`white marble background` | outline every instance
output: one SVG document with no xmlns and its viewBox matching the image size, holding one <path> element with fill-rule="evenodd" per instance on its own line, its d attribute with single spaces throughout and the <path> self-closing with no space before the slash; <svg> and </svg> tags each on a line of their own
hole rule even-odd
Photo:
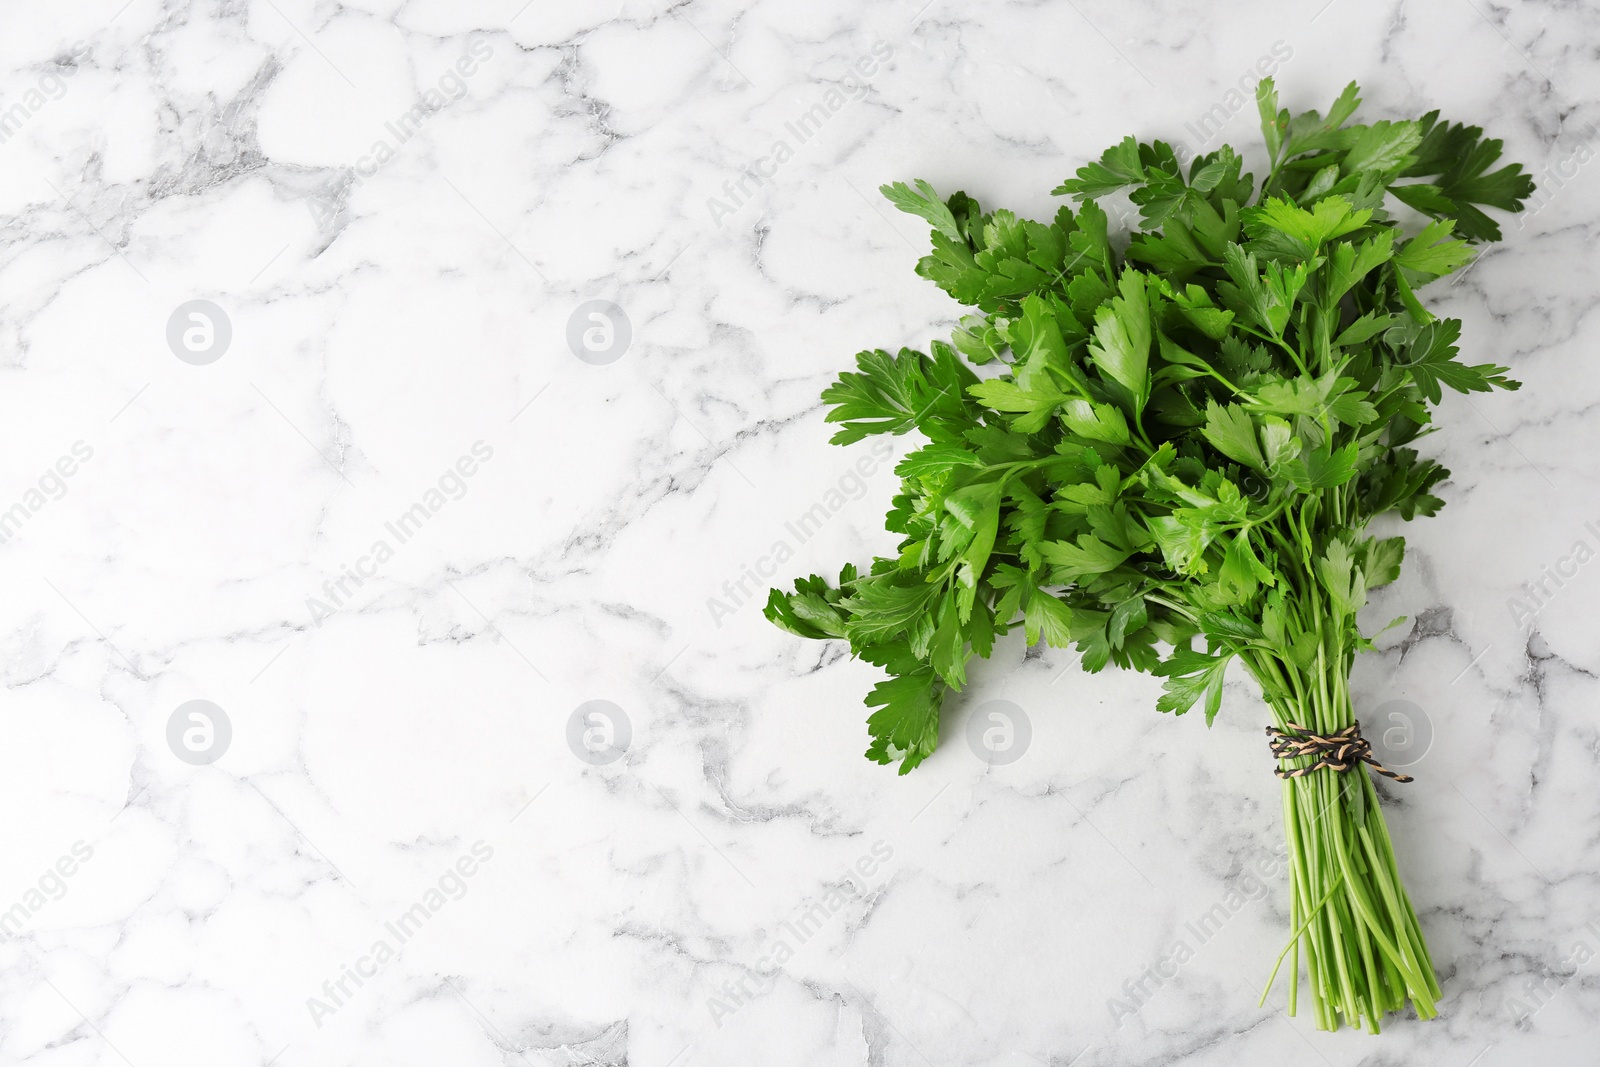
<svg viewBox="0 0 1600 1067">
<path fill-rule="evenodd" d="M 6 2 L 0 12 L 0 512 L 12 516 L 0 554 L 0 806 L 0 1063 L 41 1065 L 949 1065 L 1593 1063 L 1600 1003 L 1600 625 L 1596 277 L 1600 15 L 1592 5 L 1461 0 L 1117 4 L 1086 0 L 779 3 L 327 0 Z M 949 330 L 956 307 L 911 271 L 926 231 L 879 200 L 877 184 L 915 176 L 1041 217 L 1055 182 L 1125 133 L 1178 138 L 1277 45 L 1285 104 L 1320 107 L 1359 78 L 1371 117 L 1447 116 L 1485 125 L 1541 177 L 1540 207 L 1461 282 L 1428 295 L 1464 323 L 1468 355 L 1514 366 L 1522 392 L 1446 400 L 1431 448 L 1448 457 L 1447 511 L 1412 525 L 1405 576 L 1370 610 L 1373 623 L 1410 615 L 1357 670 L 1360 707 L 1410 700 L 1434 740 L 1387 812 L 1447 993 L 1437 1022 L 1394 1021 L 1383 1037 L 1323 1033 L 1254 999 L 1288 927 L 1282 876 L 1255 881 L 1283 840 L 1257 697 L 1240 678 L 1216 727 L 1157 715 L 1149 676 L 1081 673 L 1070 655 L 1005 645 L 948 715 L 942 751 L 908 778 L 865 762 L 862 697 L 875 671 L 767 626 L 746 570 L 785 541 L 784 578 L 882 552 L 890 473 L 855 474 L 870 445 L 830 448 L 816 393 L 863 346 L 922 345 Z M 1017 763 L 987 768 L 962 742 L 971 709 L 993 699 L 1025 709 L 1034 739 Z M 588 300 L 615 302 L 632 326 L 620 359 L 593 366 L 568 348 L 568 317 Z M 613 701 L 632 730 L 621 759 L 591 766 L 568 747 L 568 719 L 587 700 Z M 232 737 L 214 762 L 182 762 L 167 737 L 176 708 L 198 698 L 221 707 Z M 190 300 L 212 301 L 232 330 L 205 366 L 175 358 L 167 323 Z M 723 187 L 783 138 L 793 155 L 736 205 Z M 1546 572 L 1567 572 L 1529 627 L 1507 601 Z M 832 92 L 839 107 L 803 145 L 786 129 Z M 821 501 L 831 518 L 803 544 L 784 525 Z M 420 502 L 429 519 L 403 544 L 384 526 Z M 1157 986 L 1148 976 L 1182 938 L 1195 955 Z M 1186 927 L 1220 903 L 1228 921 L 1200 946 Z M 1222 134 L 1260 157 L 1248 108 Z M 401 946 L 386 925 L 420 904 L 426 920 Z M 402 140 L 386 126 L 420 106 L 418 129 Z M 1143 980 L 1137 1013 L 1111 1012 Z"/>
</svg>

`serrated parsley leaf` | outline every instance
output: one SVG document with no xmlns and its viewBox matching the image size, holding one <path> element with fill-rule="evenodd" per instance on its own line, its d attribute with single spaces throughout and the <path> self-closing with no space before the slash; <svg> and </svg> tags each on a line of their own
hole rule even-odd
<svg viewBox="0 0 1600 1067">
<path fill-rule="evenodd" d="M 1422 141 L 1423 133 L 1419 123 L 1379 121 L 1363 129 L 1342 161 L 1342 173 L 1348 175 L 1363 171 L 1394 172 L 1411 163 L 1414 159 L 1410 154 Z"/>
<path fill-rule="evenodd" d="M 1257 438 L 1255 425 L 1248 413 L 1234 404 L 1222 405 L 1211 399 L 1207 404 L 1204 437 L 1222 454 L 1235 461 L 1260 471 L 1268 469 Z"/>
<path fill-rule="evenodd" d="M 1355 441 L 1336 449 L 1331 449 L 1325 444 L 1303 450 L 1286 468 L 1291 481 L 1302 490 L 1311 491 L 1337 487 L 1355 476 L 1358 451 Z"/>
<path fill-rule="evenodd" d="M 1097 312 L 1094 336 L 1090 344 L 1090 354 L 1102 371 L 1125 389 L 1130 396 L 1135 415 L 1142 409 L 1150 393 L 1149 358 L 1152 335 L 1149 299 L 1146 292 L 1144 273 L 1130 269 L 1123 272 L 1118 282 L 1119 295 Z"/>
<path fill-rule="evenodd" d="M 1471 246 L 1464 242 L 1449 238 L 1455 224 L 1453 220 L 1446 219 L 1433 221 L 1403 246 L 1395 258 L 1397 265 L 1420 273 L 1442 276 L 1450 273 L 1470 260 L 1474 254 Z"/>
<path fill-rule="evenodd" d="M 861 352 L 857 357 L 857 371 L 841 373 L 835 383 L 823 391 L 822 401 L 832 407 L 825 420 L 845 424 L 832 438 L 834 444 L 848 444 L 875 433 L 902 434 L 915 427 L 937 437 L 949 436 L 966 417 L 963 398 L 965 389 L 978 379 L 949 346 L 935 341 L 932 357 L 903 348 L 897 356 L 882 350 Z"/>
<path fill-rule="evenodd" d="M 1156 667 L 1154 673 L 1164 678 L 1163 693 L 1157 702 L 1157 711 L 1183 714 L 1204 696 L 1207 726 L 1213 722 L 1220 708 L 1223 683 L 1227 665 L 1233 658 L 1231 654 L 1212 655 L 1179 648 L 1171 656 Z"/>
<path fill-rule="evenodd" d="M 1140 156 L 1140 145 L 1131 135 L 1105 151 L 1098 162 L 1090 162 L 1079 168 L 1075 178 L 1066 180 L 1053 191 L 1054 195 L 1071 195 L 1079 199 L 1097 197 L 1144 180 L 1145 172 Z"/>
<path fill-rule="evenodd" d="M 1426 398 L 1434 404 L 1441 400 L 1441 383 L 1461 393 L 1486 392 L 1494 388 L 1516 389 L 1520 384 L 1509 378 L 1507 368 L 1491 364 L 1467 366 L 1452 358 L 1458 353 L 1455 343 L 1459 338 L 1460 320 L 1446 319 L 1429 323 L 1421 327 L 1409 351 L 1409 361 L 1404 367 Z"/>
<path fill-rule="evenodd" d="M 966 238 L 957 224 L 955 216 L 945 202 L 940 199 L 930 184 L 919 179 L 914 190 L 901 181 L 882 186 L 879 191 L 900 210 L 916 215 L 928 221 L 936 231 L 952 241 L 965 242 Z"/>
<path fill-rule="evenodd" d="M 899 774 L 906 774 L 932 754 L 937 745 L 940 711 L 946 688 L 930 667 L 887 679 L 876 684 L 866 697 L 866 706 L 877 709 L 868 717 L 868 730 L 872 740 L 864 755 L 881 765 L 900 760 Z"/>
</svg>

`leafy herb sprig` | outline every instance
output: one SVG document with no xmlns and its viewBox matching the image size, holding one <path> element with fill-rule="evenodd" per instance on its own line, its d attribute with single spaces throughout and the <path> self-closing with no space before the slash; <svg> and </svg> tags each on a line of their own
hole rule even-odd
<svg viewBox="0 0 1600 1067">
<path fill-rule="evenodd" d="M 974 311 L 929 352 L 868 350 L 822 394 L 837 444 L 916 430 L 927 440 L 895 468 L 902 481 L 885 524 L 902 538 L 897 556 L 844 568 L 835 584 L 814 575 L 770 596 L 766 617 L 801 637 L 848 640 L 853 654 L 888 671 L 868 696 L 869 758 L 909 771 L 935 751 L 944 699 L 965 686 L 970 656 L 989 657 L 997 637 L 1022 627 L 1029 644 L 1076 645 L 1089 672 L 1113 663 L 1164 678 L 1158 710 L 1180 714 L 1202 703 L 1209 724 L 1219 710 L 1226 667 L 1237 659 L 1260 685 L 1277 725 L 1333 732 L 1355 721 L 1347 684 L 1352 656 L 1373 645 L 1355 623 L 1369 591 L 1398 577 L 1405 542 L 1367 532 L 1378 515 L 1433 515 L 1443 503 L 1432 491 L 1449 472 L 1416 450 L 1446 387 L 1462 392 L 1517 388 L 1503 366 L 1459 360 L 1460 321 L 1436 318 L 1418 301 L 1417 289 L 1462 267 L 1501 232 L 1484 208 L 1519 211 L 1534 185 L 1518 164 L 1499 165 L 1502 143 L 1431 113 L 1416 121 L 1351 123 L 1360 99 L 1353 82 L 1324 114 L 1281 110 L 1270 78 L 1257 91 L 1270 171 L 1258 186 L 1230 146 L 1181 165 L 1170 145 L 1127 138 L 1054 190 L 1075 200 L 1046 224 L 988 211 L 962 191 L 942 200 L 925 181 L 883 187 L 891 202 L 932 225 L 932 250 L 916 270 Z M 1319 1025 L 1369 1024 L 1410 999 L 1425 1018 L 1439 993 L 1367 775 L 1321 771 L 1284 783 L 1295 923 L 1290 999 L 1293 1008 L 1303 941 Z M 1123 245 L 1098 199 L 1125 193 L 1142 221 Z M 1404 227 L 1392 211 L 1425 221 Z"/>
</svg>

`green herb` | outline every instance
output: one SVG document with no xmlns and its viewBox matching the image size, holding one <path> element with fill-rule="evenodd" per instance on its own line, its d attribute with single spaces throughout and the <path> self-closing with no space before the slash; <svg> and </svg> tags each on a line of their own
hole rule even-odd
<svg viewBox="0 0 1600 1067">
<path fill-rule="evenodd" d="M 1075 200 L 1046 224 L 982 208 L 961 191 L 942 201 L 926 182 L 885 186 L 889 200 L 932 224 L 932 251 L 916 269 L 975 312 L 927 353 L 867 351 L 823 393 L 836 444 L 915 430 L 927 440 L 896 467 L 902 482 L 885 524 L 902 538 L 897 556 L 770 594 L 767 618 L 801 637 L 848 640 L 853 654 L 889 672 L 868 696 L 869 758 L 910 771 L 935 750 L 943 701 L 964 686 L 970 656 L 989 657 L 996 638 L 1021 626 L 1029 643 L 1077 647 L 1088 672 L 1113 663 L 1163 677 L 1159 711 L 1218 713 L 1226 667 L 1236 660 L 1259 684 L 1277 725 L 1333 733 L 1355 722 L 1348 681 L 1353 656 L 1373 645 L 1355 622 L 1369 591 L 1398 577 L 1404 540 L 1367 533 L 1377 515 L 1434 515 L 1446 470 L 1411 446 L 1426 433 L 1443 390 L 1516 389 L 1503 367 L 1459 360 L 1459 321 L 1435 319 L 1414 295 L 1420 287 L 1469 263 L 1476 243 L 1501 237 L 1484 208 L 1518 211 L 1534 187 L 1519 165 L 1497 166 L 1502 143 L 1429 114 L 1419 121 L 1349 124 L 1359 102 L 1353 83 L 1324 115 L 1281 111 L 1270 78 L 1257 92 L 1271 170 L 1259 187 L 1230 146 L 1181 165 L 1169 145 L 1125 139 L 1054 190 Z M 1317 1026 L 1368 1025 L 1410 1001 L 1419 1017 L 1433 1017 L 1440 990 L 1368 774 L 1321 768 L 1283 783 L 1290 866 L 1289 1011 L 1295 1011 L 1302 949 Z M 1126 194 L 1143 222 L 1123 248 L 1096 198 Z M 1411 234 L 1390 212 L 1429 219 Z"/>
</svg>

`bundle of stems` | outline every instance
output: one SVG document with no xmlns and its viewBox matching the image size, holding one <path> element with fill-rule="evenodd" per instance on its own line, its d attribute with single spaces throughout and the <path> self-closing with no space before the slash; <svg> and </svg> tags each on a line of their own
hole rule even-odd
<svg viewBox="0 0 1600 1067">
<path fill-rule="evenodd" d="M 1403 1008 L 1409 998 L 1419 1019 L 1433 1019 L 1441 992 L 1418 918 L 1402 881 L 1373 779 L 1359 760 L 1347 773 L 1316 767 L 1316 756 L 1299 756 L 1280 761 L 1285 772 L 1305 772 L 1282 780 L 1283 820 L 1287 841 L 1290 914 L 1293 932 L 1261 994 L 1264 1003 L 1283 961 L 1288 956 L 1288 1014 L 1297 1014 L 1302 945 L 1309 982 L 1312 1015 L 1319 1029 L 1336 1030 L 1340 1021 L 1378 1033 L 1383 1015 Z M 1357 723 L 1348 686 L 1353 653 L 1335 637 L 1318 642 L 1315 664 L 1303 671 L 1293 660 L 1264 649 L 1247 650 L 1239 656 L 1266 695 L 1277 731 L 1332 736 Z"/>
</svg>

